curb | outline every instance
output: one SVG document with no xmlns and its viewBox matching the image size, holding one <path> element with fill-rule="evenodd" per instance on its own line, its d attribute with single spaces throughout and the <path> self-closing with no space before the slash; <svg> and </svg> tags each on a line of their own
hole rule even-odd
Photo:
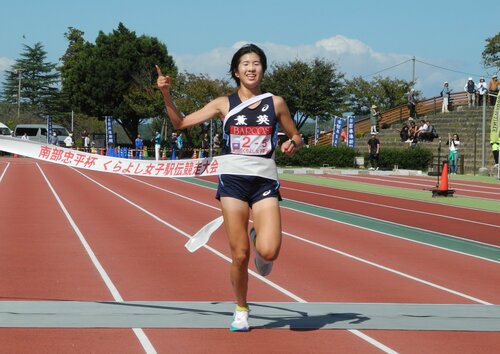
<svg viewBox="0 0 500 354">
<path fill-rule="evenodd" d="M 401 169 L 393 170 L 371 170 L 349 169 L 321 168 L 289 168 L 286 167 L 282 168 L 278 168 L 278 174 L 296 174 L 319 175 L 326 175 L 330 174 L 339 175 L 368 175 L 389 176 L 387 175 L 396 176 L 420 176 L 424 175 L 421 170 L 405 170 Z"/>
</svg>

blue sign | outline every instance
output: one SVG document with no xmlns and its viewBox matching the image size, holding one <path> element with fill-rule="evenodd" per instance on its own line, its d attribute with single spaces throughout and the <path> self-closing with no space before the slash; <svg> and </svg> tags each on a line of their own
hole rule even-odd
<svg viewBox="0 0 500 354">
<path fill-rule="evenodd" d="M 52 118 L 49 114 L 47 117 L 47 145 L 48 143 L 49 145 L 53 130 L 52 122 Z"/>
<path fill-rule="evenodd" d="M 348 147 L 353 148 L 355 147 L 355 117 L 353 116 L 349 116 L 347 119 L 347 131 L 348 129 L 347 136 L 347 143 Z"/>
<path fill-rule="evenodd" d="M 335 115 L 334 122 L 332 138 L 332 146 L 338 146 L 339 141 L 344 124 L 344 119 L 340 117 L 336 117 Z"/>
<path fill-rule="evenodd" d="M 113 120 L 113 117 L 111 116 L 105 116 L 106 136 L 106 142 L 107 146 L 113 146 L 115 145 L 115 141 L 114 136 L 112 124 Z"/>
</svg>

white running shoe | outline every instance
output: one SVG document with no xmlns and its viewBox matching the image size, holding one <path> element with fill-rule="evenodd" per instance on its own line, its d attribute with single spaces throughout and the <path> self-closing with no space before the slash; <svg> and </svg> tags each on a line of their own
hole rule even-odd
<svg viewBox="0 0 500 354">
<path fill-rule="evenodd" d="M 273 265 L 273 261 L 266 261 L 260 256 L 255 247 L 256 241 L 256 233 L 254 228 L 252 227 L 250 231 L 250 239 L 254 246 L 255 255 L 255 259 L 254 260 L 256 268 L 258 272 L 261 276 L 265 276 L 269 275 L 272 270 Z"/>
<path fill-rule="evenodd" d="M 249 311 L 246 310 L 240 311 L 236 309 L 234 313 L 233 320 L 231 324 L 230 329 L 232 331 L 237 331 L 244 332 L 249 331 L 249 325 L 248 321 Z"/>
</svg>

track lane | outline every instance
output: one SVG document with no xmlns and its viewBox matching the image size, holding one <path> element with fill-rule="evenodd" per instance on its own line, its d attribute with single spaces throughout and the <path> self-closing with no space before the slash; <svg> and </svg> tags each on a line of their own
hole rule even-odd
<svg viewBox="0 0 500 354">
<path fill-rule="evenodd" d="M 106 234 L 96 235 L 93 241 L 94 243 L 102 242 L 101 247 L 96 248 L 101 250 L 98 252 L 103 256 L 111 255 L 114 259 L 109 264 L 112 269 L 116 269 L 117 276 L 121 278 L 120 288 L 128 288 L 129 286 L 128 282 L 137 283 L 141 281 L 136 278 L 142 275 L 144 277 L 149 277 L 150 273 L 145 273 L 141 271 L 136 274 L 132 273 L 129 280 L 129 277 L 121 277 L 118 270 L 127 260 L 127 256 L 124 256 L 122 253 L 128 254 L 128 247 L 116 245 L 121 242 L 127 244 L 129 241 L 123 238 L 128 238 L 131 233 L 135 230 L 141 229 L 141 227 L 136 228 L 136 223 L 139 225 L 151 225 L 152 223 L 150 218 L 146 218 L 143 216 L 137 217 L 138 212 L 129 213 L 128 207 L 116 202 L 116 200 L 108 195 L 106 198 L 100 199 L 98 200 L 98 204 L 104 203 L 107 207 L 106 201 L 110 201 L 111 208 L 98 208 L 98 211 L 90 217 L 87 217 L 87 221 L 91 221 L 95 218 L 108 219 L 108 222 L 112 223 L 123 222 L 133 225 L 134 228 L 123 229 L 121 238 L 112 235 L 115 230 L 112 227 L 106 226 L 106 230 L 111 234 L 109 235 Z M 187 230 L 192 230 L 196 231 L 198 227 L 202 225 L 207 221 L 211 219 L 211 217 L 207 220 L 203 220 L 204 214 L 208 209 L 203 209 L 203 212 L 198 212 L 197 215 L 194 215 L 197 210 L 192 205 L 180 203 L 176 200 L 173 206 L 165 203 L 165 196 L 159 197 L 158 194 L 159 194 L 158 190 L 151 194 L 144 190 L 136 191 L 136 185 L 132 184 L 124 186 L 124 193 L 132 193 L 138 204 L 145 206 L 154 206 L 155 213 L 168 208 L 167 214 L 171 214 L 173 223 L 174 219 L 182 217 L 181 213 L 177 213 L 179 209 L 185 208 L 190 211 L 190 218 L 182 219 L 183 226 L 188 225 Z M 67 193 L 64 198 L 65 202 L 72 205 L 71 208 L 73 209 L 71 213 L 77 219 L 79 213 L 78 208 L 85 209 L 83 210 L 92 208 L 90 201 L 81 201 L 81 195 L 92 196 L 97 192 L 91 188 L 88 189 L 85 187 L 86 183 L 83 179 L 79 179 L 68 190 L 63 193 Z M 182 242 L 173 242 L 172 238 L 168 238 L 168 242 L 161 243 L 157 242 L 152 242 L 154 239 L 159 238 L 161 233 L 154 230 L 155 233 L 155 237 L 143 237 L 140 243 L 136 237 L 130 244 L 131 247 L 140 248 L 142 247 L 150 251 L 156 247 L 168 247 L 177 248 L 182 246 L 186 239 L 183 239 Z M 299 245 L 299 249 L 295 251 L 295 247 L 289 247 L 290 242 L 286 241 L 288 243 L 283 247 L 292 253 L 288 256 L 282 256 L 280 259 L 280 265 L 276 273 L 278 275 L 285 269 L 289 267 L 293 263 L 297 264 L 297 260 L 305 253 L 303 244 Z M 152 258 L 159 261 L 158 268 L 150 268 L 154 272 L 158 272 L 158 269 L 164 269 L 163 265 L 171 265 L 175 263 L 178 267 L 179 272 L 185 264 L 181 257 L 189 258 L 189 261 L 194 262 L 193 257 L 197 257 L 198 252 L 193 255 L 179 257 L 176 252 L 168 253 L 168 257 L 175 258 L 175 262 L 173 259 L 165 263 L 165 261 L 161 262 L 161 257 L 152 256 Z M 234 345 L 231 345 L 232 339 L 227 332 L 215 331 L 211 330 L 200 334 L 206 341 L 202 343 L 215 343 L 215 338 L 222 338 L 225 348 L 227 342 L 227 348 L 234 348 Z M 167 331 L 157 330 L 146 332 L 152 335 L 153 341 L 158 348 L 171 348 L 172 342 L 166 342 L 162 340 L 163 337 L 172 335 L 173 331 Z M 227 264 L 212 260 L 212 271 L 207 273 L 208 276 L 212 276 L 223 273 L 224 282 L 223 286 L 229 289 L 227 282 Z M 274 334 L 269 334 L 266 332 L 275 332 L 273 331 L 258 331 L 252 331 L 250 336 L 244 337 L 238 336 L 238 342 L 242 341 L 250 345 L 257 339 L 260 341 L 263 335 L 264 336 L 270 335 L 269 341 L 273 341 Z M 334 335 L 330 332 L 340 333 L 337 331 L 316 331 L 314 334 L 318 341 L 330 342 L 334 339 L 341 341 L 343 336 Z M 256 281 L 255 284 L 251 284 L 252 289 L 258 288 L 260 293 L 251 295 L 252 299 L 261 297 L 266 300 L 262 301 L 269 301 L 269 297 L 273 296 L 269 294 L 269 287 L 265 286 L 259 286 L 259 282 Z M 358 340 L 352 340 L 353 336 L 345 332 L 339 332 L 343 333 L 348 341 L 347 344 L 343 342 L 337 343 L 340 348 L 345 347 L 349 348 L 352 344 L 355 348 L 360 347 L 364 347 L 368 344 Z M 133 256 L 130 260 L 135 264 L 128 266 L 131 268 L 125 270 L 129 272 L 133 270 L 134 267 L 142 267 L 136 261 L 142 257 L 147 256 L 148 252 L 139 252 L 130 254 Z M 226 241 L 224 236 L 219 234 L 215 236 L 211 243 L 214 247 L 220 244 L 221 250 L 227 249 Z M 178 336 L 182 336 L 182 332 L 186 334 L 184 340 L 179 341 L 179 345 L 184 344 L 188 346 L 191 345 L 195 348 L 192 338 L 192 331 L 190 336 L 187 332 L 182 330 L 177 331 Z M 275 331 L 277 332 L 282 332 L 276 338 L 282 337 L 283 340 L 288 340 L 288 336 L 292 336 L 296 333 L 288 333 L 291 331 Z M 122 184 L 119 179 L 108 181 L 106 176 L 106 184 L 109 186 L 114 188 L 117 184 Z M 127 296 L 137 294 L 136 296 L 143 296 L 140 292 L 142 290 L 127 289 Z M 176 296 L 176 290 L 163 289 L 160 293 L 161 295 L 168 294 L 170 290 L 172 296 Z M 113 237 L 114 242 L 106 242 L 98 240 L 98 238 L 103 238 L 111 235 Z M 292 338 L 290 343 L 291 345 L 296 344 L 301 349 L 301 338 L 296 340 Z M 313 281 L 310 282 L 316 288 L 312 291 L 323 291 L 323 289 Z M 182 295 L 182 287 L 187 285 L 183 285 L 180 283 L 186 279 L 179 279 L 175 285 L 181 287 L 180 292 Z M 205 263 L 198 263 L 194 270 L 199 272 L 199 268 L 207 266 Z M 205 292 L 207 289 L 203 283 L 199 285 L 199 292 Z M 169 279 L 174 276 L 167 271 L 164 280 Z M 212 203 L 214 191 L 210 191 L 210 201 L 207 200 L 207 203 Z M 290 219 L 284 215 L 285 225 L 289 225 Z M 289 273 L 290 277 L 287 281 L 291 281 L 296 274 Z M 306 284 L 310 284 L 308 278 L 302 283 L 302 287 Z M 195 192 L 203 195 L 202 189 L 198 188 Z M 342 270 L 348 270 L 350 266 L 350 262 L 346 267 L 341 267 Z M 119 252 L 113 253 L 113 246 L 118 248 Z M 162 184 L 171 181 L 157 180 Z M 326 280 L 320 282 L 330 282 L 330 278 L 327 277 Z M 191 191 L 195 189 L 192 185 L 188 186 Z M 322 260 L 318 263 L 326 262 L 327 265 L 332 264 Z M 214 254 L 207 253 L 212 259 Z M 332 263 L 334 265 L 337 261 L 336 257 Z M 313 255 L 313 250 L 306 253 Z M 157 342 L 155 333 L 158 333 L 158 340 Z M 141 261 L 148 263 L 150 260 L 143 260 Z M 317 352 L 321 352 L 321 348 L 319 346 Z M 78 201 L 78 195 L 80 195 L 80 204 Z M 200 342 L 195 344 L 200 348 Z M 327 293 L 332 290 L 324 289 Z M 370 272 L 371 275 L 376 274 L 376 272 Z M 345 284 L 352 288 L 352 284 Z M 206 294 L 202 294 L 206 301 Z M 83 221 L 86 217 L 81 215 Z M 220 284 L 216 278 L 215 283 Z M 179 185 L 179 180 L 174 182 Z M 206 273 L 197 274 L 204 276 Z M 152 289 L 147 289 L 146 294 Z M 352 289 L 355 293 L 358 289 Z M 79 193 L 74 193 L 76 189 Z M 193 293 L 193 289 L 190 289 L 191 293 Z M 216 211 L 215 216 L 219 215 Z M 157 201 L 156 199 L 161 199 L 161 201 Z M 194 278 L 188 280 L 194 281 Z M 327 332 L 325 333 L 316 333 L 318 332 Z M 116 176 L 124 179 L 124 177 Z M 232 294 L 230 294 L 230 298 L 232 298 Z M 148 231 L 151 228 L 147 227 Z M 209 289 L 213 292 L 214 289 Z M 208 294 L 208 296 L 213 295 L 213 294 Z M 304 262 L 301 263 L 303 266 Z M 281 301 L 285 300 L 277 300 Z"/>
<path fill-rule="evenodd" d="M 306 185 L 303 183 L 284 181 L 281 188 L 283 197 L 294 200 L 374 218 L 393 222 L 419 228 L 456 236 L 493 245 L 500 246 L 500 239 L 496 236 L 500 230 L 500 214 L 486 211 L 438 204 L 385 196 L 352 191 L 336 188 Z"/>
<path fill-rule="evenodd" d="M 353 181 L 370 184 L 417 190 L 430 190 L 438 187 L 437 178 L 392 176 L 366 175 L 343 175 L 331 174 L 320 177 L 334 180 Z M 448 180 L 448 187 L 455 190 L 456 195 L 496 200 L 500 200 L 500 185 L 492 183 L 471 182 L 464 180 L 454 179 L 450 176 Z"/>
<path fill-rule="evenodd" d="M 0 184 L 1 197 L 0 206 L 0 214 L 2 221 L 0 256 L 0 265 L 2 272 L 0 279 L 1 296 L 3 300 L 71 300 L 92 301 L 97 299 L 112 301 L 111 294 L 103 283 L 88 257 L 82 250 L 81 245 L 61 211 L 47 185 L 35 164 L 21 159 L 20 163 L 12 163 Z M 39 353 L 70 352 L 76 347 L 83 352 L 95 352 L 105 348 L 118 348 L 140 351 L 141 347 L 130 329 L 112 329 L 104 331 L 93 329 L 84 330 L 68 329 L 26 329 L 0 328 L 1 351 L 7 353 L 32 352 L 35 347 Z"/>
</svg>

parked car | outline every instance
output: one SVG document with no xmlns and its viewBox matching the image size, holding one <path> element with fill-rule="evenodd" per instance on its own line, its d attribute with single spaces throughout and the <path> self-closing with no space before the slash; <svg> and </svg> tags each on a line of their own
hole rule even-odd
<svg viewBox="0 0 500 354">
<path fill-rule="evenodd" d="M 9 127 L 4 124 L 0 122 L 0 135 L 11 135 L 12 132 L 11 131 Z"/>
<path fill-rule="evenodd" d="M 18 124 L 15 129 L 15 136 L 22 137 L 26 133 L 29 140 L 44 143 L 48 143 L 47 136 L 47 126 L 43 124 Z M 69 134 L 68 130 L 64 126 L 54 124 L 51 129 L 56 132 L 58 137 L 58 145 L 65 147 L 64 140 Z"/>
</svg>

